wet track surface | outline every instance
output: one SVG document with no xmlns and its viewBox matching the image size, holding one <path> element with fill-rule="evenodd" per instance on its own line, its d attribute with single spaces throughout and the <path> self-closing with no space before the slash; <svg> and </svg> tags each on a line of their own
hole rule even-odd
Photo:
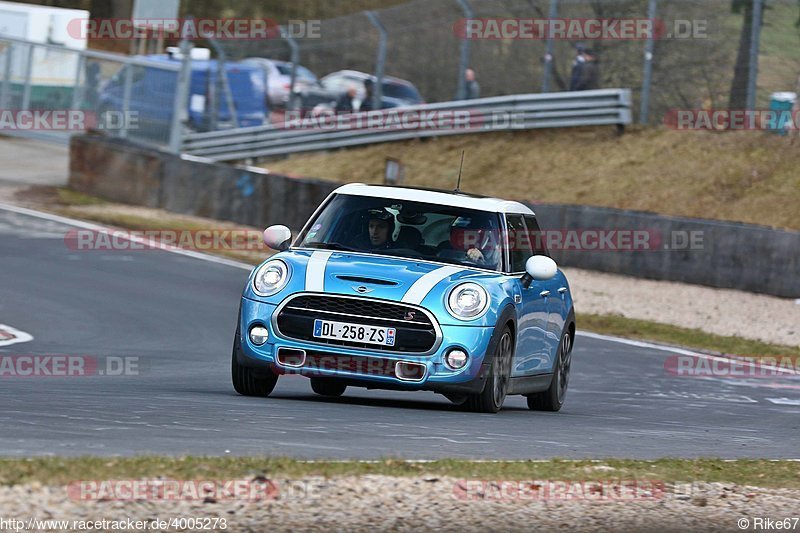
<svg viewBox="0 0 800 533">
<path fill-rule="evenodd" d="M 31 342 L 0 346 L 0 356 L 53 355 L 87 356 L 104 366 L 125 357 L 137 357 L 138 375 L 75 377 L 0 377 L 0 456 L 58 455 L 205 454 L 259 454 L 317 458 L 375 458 L 389 456 L 422 459 L 445 457 L 481 458 L 614 457 L 696 457 L 700 456 L 790 458 L 800 457 L 800 382 L 797 378 L 703 379 L 672 376 L 663 366 L 672 352 L 579 335 L 576 341 L 570 390 L 561 413 L 529 412 L 522 397 L 509 397 L 502 412 L 496 415 L 464 413 L 440 396 L 425 392 L 404 393 L 350 388 L 341 399 L 325 399 L 313 394 L 305 377 L 283 376 L 269 399 L 236 396 L 230 384 L 230 352 L 239 298 L 248 270 L 161 251 L 75 251 L 64 243 L 70 225 L 0 209 L 0 323 L 34 335 Z"/>
</svg>

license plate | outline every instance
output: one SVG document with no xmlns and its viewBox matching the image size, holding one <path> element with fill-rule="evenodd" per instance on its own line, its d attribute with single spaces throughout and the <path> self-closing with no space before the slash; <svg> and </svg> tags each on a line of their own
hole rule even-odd
<svg viewBox="0 0 800 533">
<path fill-rule="evenodd" d="M 396 329 L 385 327 L 338 322 L 316 319 L 314 322 L 313 337 L 318 338 L 331 339 L 365 343 L 387 346 L 395 346 Z"/>
</svg>

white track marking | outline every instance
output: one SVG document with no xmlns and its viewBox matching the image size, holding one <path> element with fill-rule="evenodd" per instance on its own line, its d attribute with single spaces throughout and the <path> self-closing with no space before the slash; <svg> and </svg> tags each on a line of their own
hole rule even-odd
<svg viewBox="0 0 800 533">
<path fill-rule="evenodd" d="M 118 236 L 128 241 L 184 256 L 251 271 L 255 266 L 241 262 L 195 251 L 188 250 L 138 237 L 129 233 L 121 232 Z M 108 231 L 109 227 L 34 210 L 6 204 L 0 203 L 0 209 L 11 212 L 60 223 L 67 225 L 95 231 Z"/>
<path fill-rule="evenodd" d="M 741 359 L 700 353 L 680 348 L 623 338 L 582 331 L 578 330 L 576 335 L 579 336 L 644 348 L 668 352 L 675 354 L 691 356 L 712 361 L 727 362 L 734 362 L 746 366 L 784 373 L 788 376 L 793 376 L 800 375 L 797 371 L 790 369 L 768 365 L 763 365 L 752 361 Z"/>
<path fill-rule="evenodd" d="M 14 344 L 28 342 L 32 341 L 34 337 L 28 333 L 16 329 L 10 326 L 4 324 L 0 324 L 0 347 L 7 346 Z M 4 339 L 2 333 L 6 332 L 14 336 L 10 339 Z"/>
</svg>

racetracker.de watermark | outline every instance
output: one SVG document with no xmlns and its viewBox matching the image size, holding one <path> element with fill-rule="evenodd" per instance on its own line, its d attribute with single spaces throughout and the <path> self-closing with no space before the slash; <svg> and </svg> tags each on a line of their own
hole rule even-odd
<svg viewBox="0 0 800 533">
<path fill-rule="evenodd" d="M 671 251 L 704 250 L 704 232 L 700 230 L 674 230 L 666 233 L 658 229 L 600 229 L 588 228 L 586 229 L 560 229 L 533 231 L 519 230 L 511 230 L 503 232 L 477 229 L 454 229 L 450 234 L 450 242 L 454 247 L 467 249 L 473 247 L 484 249 L 492 249 L 507 241 L 510 251 L 542 249 L 572 251 L 612 251 L 616 252 Z"/>
<path fill-rule="evenodd" d="M 304 114 L 300 111 L 286 111 L 281 127 L 285 129 L 334 131 L 353 130 L 395 131 L 438 130 L 470 130 L 521 129 L 525 127 L 525 117 L 523 113 L 515 112 L 485 112 L 470 110 L 427 110 L 405 109 L 388 109 L 354 113 L 336 113 L 326 110 Z"/>
<path fill-rule="evenodd" d="M 800 110 L 780 110 L 762 109 L 752 110 L 730 109 L 671 109 L 664 115 L 664 125 L 672 129 L 690 131 L 749 131 L 772 130 L 800 130 Z"/>
<path fill-rule="evenodd" d="M 595 481 L 579 480 L 575 481 L 563 480 L 532 480 L 520 481 L 471 479 L 458 481 L 454 484 L 452 494 L 454 499 L 472 501 L 518 502 L 539 501 L 562 501 L 581 500 L 602 502 L 651 501 L 663 499 L 665 491 L 665 483 L 661 481 L 641 480 L 603 480 Z"/>
<path fill-rule="evenodd" d="M 315 497 L 317 487 L 311 483 L 298 480 L 274 481 L 262 476 L 249 479 L 216 479 L 194 480 L 158 479 L 86 480 L 73 481 L 66 487 L 69 499 L 80 501 L 212 501 L 216 502 L 233 501 L 279 501 L 300 500 Z"/>
<path fill-rule="evenodd" d="M 747 356 L 743 355 L 709 356 L 674 354 L 668 357 L 664 363 L 664 372 L 672 376 L 698 378 L 726 378 L 739 379 L 762 378 L 783 378 L 800 376 L 800 358 L 793 356 Z"/>
<path fill-rule="evenodd" d="M 55 131 L 72 132 L 90 130 L 103 130 L 108 131 L 137 129 L 139 125 L 139 111 L 115 111 L 111 110 L 100 113 L 76 109 L 56 109 L 24 110 L 0 109 L 0 131 Z"/>
<path fill-rule="evenodd" d="M 59 354 L 12 354 L 8 355 L 0 355 L 0 378 L 55 377 L 121 376 L 139 376 L 143 369 L 143 361 L 137 356 L 100 356 Z"/>
<path fill-rule="evenodd" d="M 315 39 L 321 37 L 321 20 L 290 20 L 283 24 L 273 19 L 263 18 L 254 19 L 246 18 L 170 18 L 166 19 L 156 18 L 95 18 L 91 19 L 72 19 L 67 26 L 67 33 L 74 39 L 87 40 L 131 40 L 155 36 L 170 37 L 181 37 L 189 39 L 212 38 L 219 40 L 256 40 L 292 38 L 299 39 Z"/>
<path fill-rule="evenodd" d="M 670 23 L 659 19 L 637 18 L 461 18 L 454 24 L 453 29 L 455 36 L 461 39 L 478 40 L 584 40 L 588 41 L 605 40 L 693 39 L 707 39 L 708 21 L 703 19 L 689 20 L 674 20 Z"/>
<path fill-rule="evenodd" d="M 152 250 L 168 248 L 177 248 L 200 251 L 265 251 L 266 247 L 263 241 L 263 233 L 255 230 L 241 229 L 210 229 L 188 230 L 161 229 L 147 230 L 125 230 L 103 229 L 97 230 L 76 229 L 66 232 L 64 239 L 67 248 L 74 251 L 125 251 Z"/>
</svg>

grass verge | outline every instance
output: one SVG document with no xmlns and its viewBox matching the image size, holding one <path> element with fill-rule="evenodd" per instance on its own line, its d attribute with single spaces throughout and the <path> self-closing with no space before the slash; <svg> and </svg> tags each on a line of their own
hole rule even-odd
<svg viewBox="0 0 800 533">
<path fill-rule="evenodd" d="M 800 462 L 793 461 L 697 459 L 621 460 L 570 460 L 477 462 L 466 460 L 442 460 L 427 462 L 411 462 L 395 459 L 386 459 L 370 462 L 346 461 L 326 461 L 310 462 L 284 458 L 246 457 L 180 457 L 143 456 L 128 458 L 106 458 L 92 457 L 66 458 L 0 459 L 0 485 L 9 486 L 37 482 L 51 486 L 64 485 L 77 480 L 162 478 L 179 479 L 239 479 L 261 475 L 271 478 L 296 478 L 319 475 L 328 477 L 353 475 L 434 476 L 504 480 L 545 479 L 571 481 L 596 481 L 612 479 L 632 480 L 636 479 L 668 482 L 724 482 L 765 487 L 800 488 Z"/>
<path fill-rule="evenodd" d="M 766 356 L 800 356 L 800 347 L 773 344 L 731 336 L 716 335 L 697 329 L 686 328 L 644 320 L 633 319 L 616 315 L 578 314 L 576 318 L 578 329 L 633 339 L 644 340 L 726 354 L 746 355 L 751 357 Z"/>
</svg>

